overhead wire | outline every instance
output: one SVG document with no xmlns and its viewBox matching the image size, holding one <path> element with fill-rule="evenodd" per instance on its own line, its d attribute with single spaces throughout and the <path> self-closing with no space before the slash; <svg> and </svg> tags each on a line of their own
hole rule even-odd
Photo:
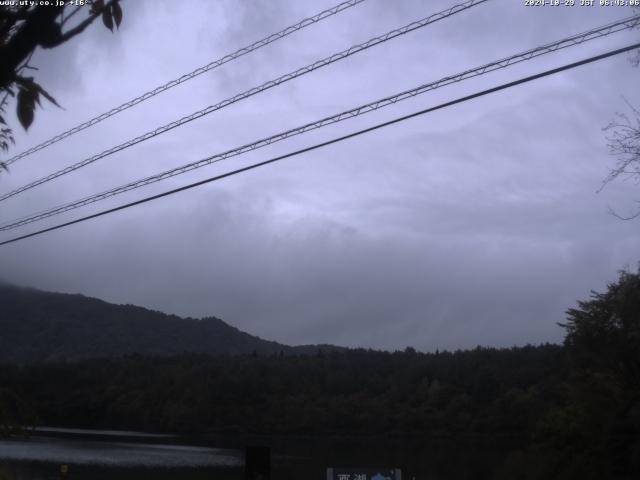
<svg viewBox="0 0 640 480">
<path fill-rule="evenodd" d="M 447 102 L 406 115 L 354 132 L 298 150 L 222 174 L 132 202 L 47 228 L 0 242 L 0 246 L 2 246 L 56 230 L 92 219 L 139 205 L 216 181 L 241 173 L 274 163 L 281 160 L 295 156 L 330 145 L 404 121 L 431 112 L 461 103 L 486 95 L 574 68 L 591 63 L 616 55 L 640 48 L 640 42 L 632 45 L 614 50 L 533 75 L 529 76 Z"/>
<path fill-rule="evenodd" d="M 7 231 L 115 196 L 175 176 L 236 156 L 255 150 L 309 131 L 375 111 L 421 94 L 455 83 L 478 76 L 569 47 L 575 46 L 594 39 L 603 37 L 623 30 L 632 28 L 640 24 L 640 14 L 614 22 L 522 52 L 416 87 L 342 112 L 241 146 L 224 152 L 220 153 L 150 176 L 77 200 L 6 222 L 0 226 L 0 231 Z"/>
<path fill-rule="evenodd" d="M 155 129 L 102 152 L 59 170 L 6 193 L 0 195 L 0 202 L 23 192 L 87 166 L 101 159 L 167 132 L 173 129 L 227 107 L 235 103 L 255 95 L 316 70 L 388 41 L 444 19 L 490 0 L 467 0 L 444 10 L 381 35 L 320 60 L 228 98 L 222 101 Z"/>
<path fill-rule="evenodd" d="M 4 162 L 8 165 L 86 129 L 174 87 L 184 83 L 196 77 L 268 45 L 289 35 L 321 21 L 359 4 L 366 0 L 348 0 L 300 21 L 249 45 L 239 49 L 192 71 L 142 94 L 89 120 L 63 132 L 10 158 Z"/>
</svg>

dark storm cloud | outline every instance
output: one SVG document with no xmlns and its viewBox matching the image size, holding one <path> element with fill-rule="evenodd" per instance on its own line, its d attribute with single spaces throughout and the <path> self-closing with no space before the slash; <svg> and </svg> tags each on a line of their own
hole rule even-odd
<svg viewBox="0 0 640 480">
<path fill-rule="evenodd" d="M 560 340 L 564 310 L 616 277 L 616 269 L 636 266 L 639 224 L 615 219 L 606 208 L 628 208 L 638 196 L 637 186 L 620 182 L 596 194 L 611 162 L 602 129 L 617 111 L 626 108 L 623 96 L 638 104 L 637 71 L 620 57 L 458 106 L 295 159 L 95 221 L 7 247 L 0 254 L 5 279 L 57 291 L 80 292 L 120 303 L 132 303 L 183 315 L 215 315 L 248 332 L 289 343 L 329 343 L 380 348 L 457 348 Z M 496 1 L 312 74 L 131 149 L 3 205 L 5 219 L 111 187 L 473 66 L 628 15 L 621 10 L 557 9 L 526 10 L 519 2 Z M 328 6 L 333 2 L 139 2 L 125 13 L 126 27 L 114 35 L 99 26 L 57 56 L 40 55 L 43 78 L 61 90 L 67 111 L 45 110 L 28 136 L 20 136 L 20 148 L 30 145 L 118 103 Z M 22 162 L 1 180 L 8 189 L 336 51 L 446 7 L 450 2 L 371 1 L 193 81 Z M 435 92 L 375 114 L 296 139 L 168 182 L 173 186 L 294 149 L 524 75 L 627 43 L 638 35 L 619 36 Z M 158 185 L 99 206 L 115 205 L 170 186 Z M 78 79 L 81 89 L 68 88 L 70 76 Z"/>
</svg>

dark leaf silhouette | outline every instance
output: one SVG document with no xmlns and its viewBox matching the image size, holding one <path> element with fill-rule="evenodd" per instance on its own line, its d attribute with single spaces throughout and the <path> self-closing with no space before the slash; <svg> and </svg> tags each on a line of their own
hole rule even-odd
<svg viewBox="0 0 640 480">
<path fill-rule="evenodd" d="M 38 96 L 37 90 L 21 88 L 17 97 L 17 116 L 22 126 L 27 130 L 32 123 L 34 118 L 35 104 Z"/>
<path fill-rule="evenodd" d="M 27 130 L 34 121 L 36 105 L 41 105 L 41 95 L 59 108 L 62 108 L 55 98 L 32 78 L 20 75 L 29 70 L 39 70 L 34 66 L 29 64 L 36 47 L 49 48 L 56 47 L 77 36 L 100 17 L 105 26 L 113 32 L 115 26 L 119 27 L 123 17 L 123 10 L 118 0 L 84 0 L 74 6 L 87 5 L 88 9 L 74 8 L 73 2 L 57 2 L 57 6 L 62 7 L 54 10 L 44 9 L 37 6 L 38 2 L 22 2 L 20 8 L 0 7 L 0 42 L 3 51 L 11 52 L 16 51 L 15 55 L 4 55 L 2 69 L 5 74 L 0 86 L 0 90 L 4 96 L 0 104 L 0 127 L 9 126 L 5 117 L 9 97 L 16 98 L 16 115 L 23 128 Z M 15 143 L 11 129 L 0 129 L 0 151 L 6 151 Z M 85 18 L 72 27 L 63 29 L 67 21 L 79 11 L 84 11 Z M 7 168 L 0 161 L 0 171 Z"/>
<path fill-rule="evenodd" d="M 29 127 L 33 121 L 36 102 L 40 106 L 40 94 L 55 105 L 61 108 L 57 101 L 55 99 L 30 77 L 18 77 L 16 81 L 20 86 L 20 90 L 18 94 L 17 114 L 20 122 L 25 129 Z"/>
<path fill-rule="evenodd" d="M 55 99 L 54 97 L 53 97 L 38 84 L 34 82 L 34 85 L 38 92 L 42 94 L 45 98 L 55 105 L 60 108 L 62 108 Z"/>
<path fill-rule="evenodd" d="M 104 24 L 107 28 L 113 32 L 113 20 L 110 9 L 104 9 L 102 13 L 102 20 Z"/>
<path fill-rule="evenodd" d="M 119 2 L 114 2 L 111 7 L 113 18 L 115 21 L 116 27 L 117 25 L 118 29 L 121 23 L 123 14 Z"/>
</svg>

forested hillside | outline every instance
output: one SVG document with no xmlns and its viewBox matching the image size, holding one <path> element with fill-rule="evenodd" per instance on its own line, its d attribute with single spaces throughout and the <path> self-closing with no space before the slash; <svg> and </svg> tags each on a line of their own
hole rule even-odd
<svg viewBox="0 0 640 480">
<path fill-rule="evenodd" d="M 564 350 L 558 346 L 549 345 L 505 350 L 483 349 L 455 353 L 421 354 L 411 351 L 392 353 L 358 350 L 339 353 L 287 357 L 278 355 L 213 357 L 192 355 L 165 358 L 134 356 L 121 359 L 98 359 L 79 363 L 52 363 L 3 368 L 1 383 L 16 390 L 33 405 L 42 422 L 55 425 L 159 431 L 238 431 L 258 433 L 320 432 L 325 433 L 398 433 L 449 434 L 456 432 L 495 432 L 520 434 L 535 418 L 541 406 L 552 404 L 560 392 L 556 389 L 567 377 Z"/>
<path fill-rule="evenodd" d="M 116 305 L 85 296 L 54 293 L 0 284 L 0 362 L 26 362 L 127 355 L 132 354 L 172 355 L 188 352 L 216 354 L 269 353 L 305 353 L 317 351 L 317 346 L 292 347 L 258 338 L 241 331 L 214 317 L 200 319 L 184 318 L 130 305 Z M 324 346 L 325 350 L 332 347 Z"/>
</svg>

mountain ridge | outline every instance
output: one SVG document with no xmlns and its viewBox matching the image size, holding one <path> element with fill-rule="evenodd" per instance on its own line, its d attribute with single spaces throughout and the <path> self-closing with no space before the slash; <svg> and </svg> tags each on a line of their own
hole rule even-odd
<svg viewBox="0 0 640 480">
<path fill-rule="evenodd" d="M 49 292 L 33 288 L 0 283 L 0 362 L 11 363 L 26 363 L 40 361 L 75 360 L 99 357 L 115 357 L 133 354 L 156 355 L 165 356 L 186 353 L 197 353 L 217 355 L 266 354 L 312 354 L 320 350 L 339 350 L 343 348 L 330 345 L 309 345 L 291 346 L 254 336 L 235 327 L 214 316 L 199 318 L 183 317 L 129 304 L 120 305 L 80 294 Z"/>
</svg>

